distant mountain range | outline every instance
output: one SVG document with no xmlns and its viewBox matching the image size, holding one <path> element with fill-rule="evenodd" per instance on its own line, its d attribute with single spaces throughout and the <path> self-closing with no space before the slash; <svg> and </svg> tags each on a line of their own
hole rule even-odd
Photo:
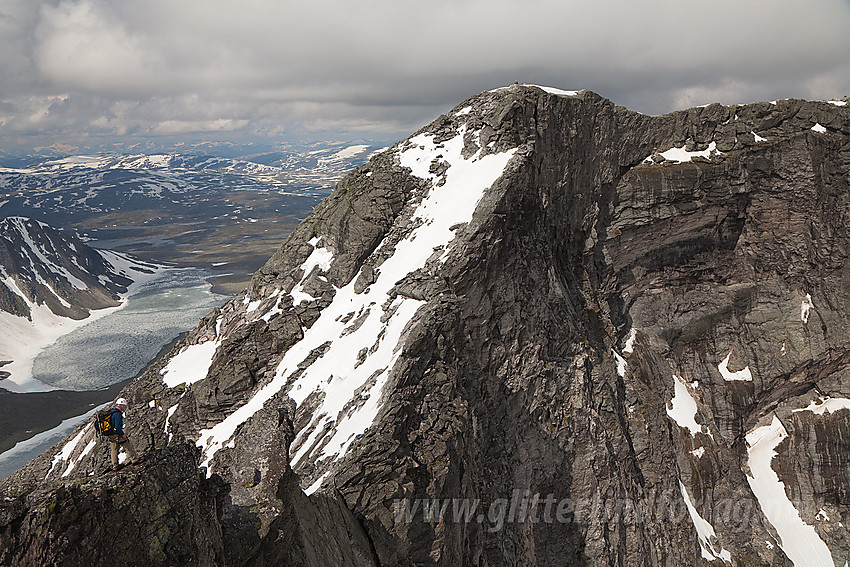
<svg viewBox="0 0 850 567">
<path fill-rule="evenodd" d="M 338 178 L 353 167 L 365 162 L 379 147 L 359 144 L 340 148 L 308 149 L 298 152 L 272 152 L 246 159 L 225 158 L 206 155 L 159 154 L 71 156 L 57 159 L 41 160 L 24 167 L 0 168 L 0 213 L 19 213 L 48 208 L 55 213 L 113 212 L 150 205 L 149 200 L 162 201 L 191 198 L 196 191 L 203 190 L 208 199 L 210 192 L 239 190 L 290 191 L 330 190 Z"/>
<path fill-rule="evenodd" d="M 240 159 L 196 154 L 79 155 L 39 160 L 22 167 L 0 167 L 0 216 L 31 216 L 56 227 L 77 229 L 84 237 L 98 241 L 98 246 L 144 256 L 156 260 L 218 269 L 231 275 L 235 289 L 242 289 L 250 275 L 278 248 L 281 239 L 317 205 L 345 172 L 367 161 L 381 147 L 362 143 L 343 146 L 308 147 L 292 150 L 268 152 Z"/>
</svg>

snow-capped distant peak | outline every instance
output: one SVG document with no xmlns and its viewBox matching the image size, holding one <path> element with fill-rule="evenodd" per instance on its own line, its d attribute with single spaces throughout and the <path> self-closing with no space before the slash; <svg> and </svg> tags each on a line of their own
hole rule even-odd
<svg viewBox="0 0 850 567">
<path fill-rule="evenodd" d="M 128 155 L 110 154 L 98 154 L 96 155 L 82 155 L 70 156 L 41 163 L 40 168 L 57 171 L 76 169 L 152 169 L 169 167 L 174 159 L 179 159 L 179 154 L 132 154 Z"/>
<path fill-rule="evenodd" d="M 350 158 L 363 153 L 370 149 L 370 146 L 366 145 L 353 145 L 340 150 L 334 154 L 333 159 L 345 159 Z"/>
<path fill-rule="evenodd" d="M 47 161 L 42 164 L 43 166 L 55 169 L 84 168 L 100 168 L 108 166 L 111 160 L 110 155 L 97 155 L 93 156 L 81 155 L 76 156 L 71 156 L 59 159 Z"/>
</svg>

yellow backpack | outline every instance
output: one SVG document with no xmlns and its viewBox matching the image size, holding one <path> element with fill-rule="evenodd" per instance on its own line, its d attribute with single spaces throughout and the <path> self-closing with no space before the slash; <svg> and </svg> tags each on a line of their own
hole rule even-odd
<svg viewBox="0 0 850 567">
<path fill-rule="evenodd" d="M 113 413 L 120 410 L 114 408 L 106 410 L 97 410 L 95 428 L 99 436 L 106 436 L 118 434 L 117 430 L 112 426 L 111 417 Z"/>
</svg>

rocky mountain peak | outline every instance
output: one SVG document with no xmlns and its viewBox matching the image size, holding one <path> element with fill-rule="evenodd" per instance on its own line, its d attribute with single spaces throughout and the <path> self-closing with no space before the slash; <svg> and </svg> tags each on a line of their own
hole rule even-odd
<svg viewBox="0 0 850 567">
<path fill-rule="evenodd" d="M 842 103 L 787 100 L 740 106 L 709 106 L 653 117 L 626 110 L 591 92 L 515 85 L 477 95 L 347 175 L 258 272 L 247 290 L 208 316 L 176 348 L 124 391 L 132 407 L 127 430 L 158 464 L 167 454 L 200 475 L 152 524 L 160 535 L 156 549 L 103 550 L 95 531 L 75 532 L 74 545 L 97 550 L 106 561 L 178 562 L 177 542 L 200 541 L 185 561 L 200 565 L 565 565 L 842 564 L 849 559 L 846 442 L 849 421 L 847 235 L 850 111 Z M 84 429 L 1 485 L 6 498 L 0 519 L 0 561 L 62 556 L 64 528 L 29 529 L 47 506 L 74 488 L 75 502 L 47 514 L 57 527 L 106 501 L 94 474 L 104 466 L 105 455 L 89 449 L 91 434 Z M 209 510 L 190 527 L 162 529 L 183 502 Z M 161 470 L 152 464 L 137 474 L 148 483 Z"/>
</svg>

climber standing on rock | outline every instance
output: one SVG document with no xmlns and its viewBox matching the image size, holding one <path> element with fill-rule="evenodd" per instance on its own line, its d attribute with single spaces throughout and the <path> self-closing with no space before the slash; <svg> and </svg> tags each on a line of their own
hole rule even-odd
<svg viewBox="0 0 850 567">
<path fill-rule="evenodd" d="M 119 446 L 123 446 L 131 464 L 142 461 L 137 456 L 136 450 L 124 431 L 123 426 L 123 415 L 127 405 L 126 398 L 119 398 L 116 402 L 108 417 L 111 428 L 111 433 L 103 434 L 110 446 L 110 456 L 113 470 L 117 471 L 120 467 L 118 458 Z"/>
</svg>

